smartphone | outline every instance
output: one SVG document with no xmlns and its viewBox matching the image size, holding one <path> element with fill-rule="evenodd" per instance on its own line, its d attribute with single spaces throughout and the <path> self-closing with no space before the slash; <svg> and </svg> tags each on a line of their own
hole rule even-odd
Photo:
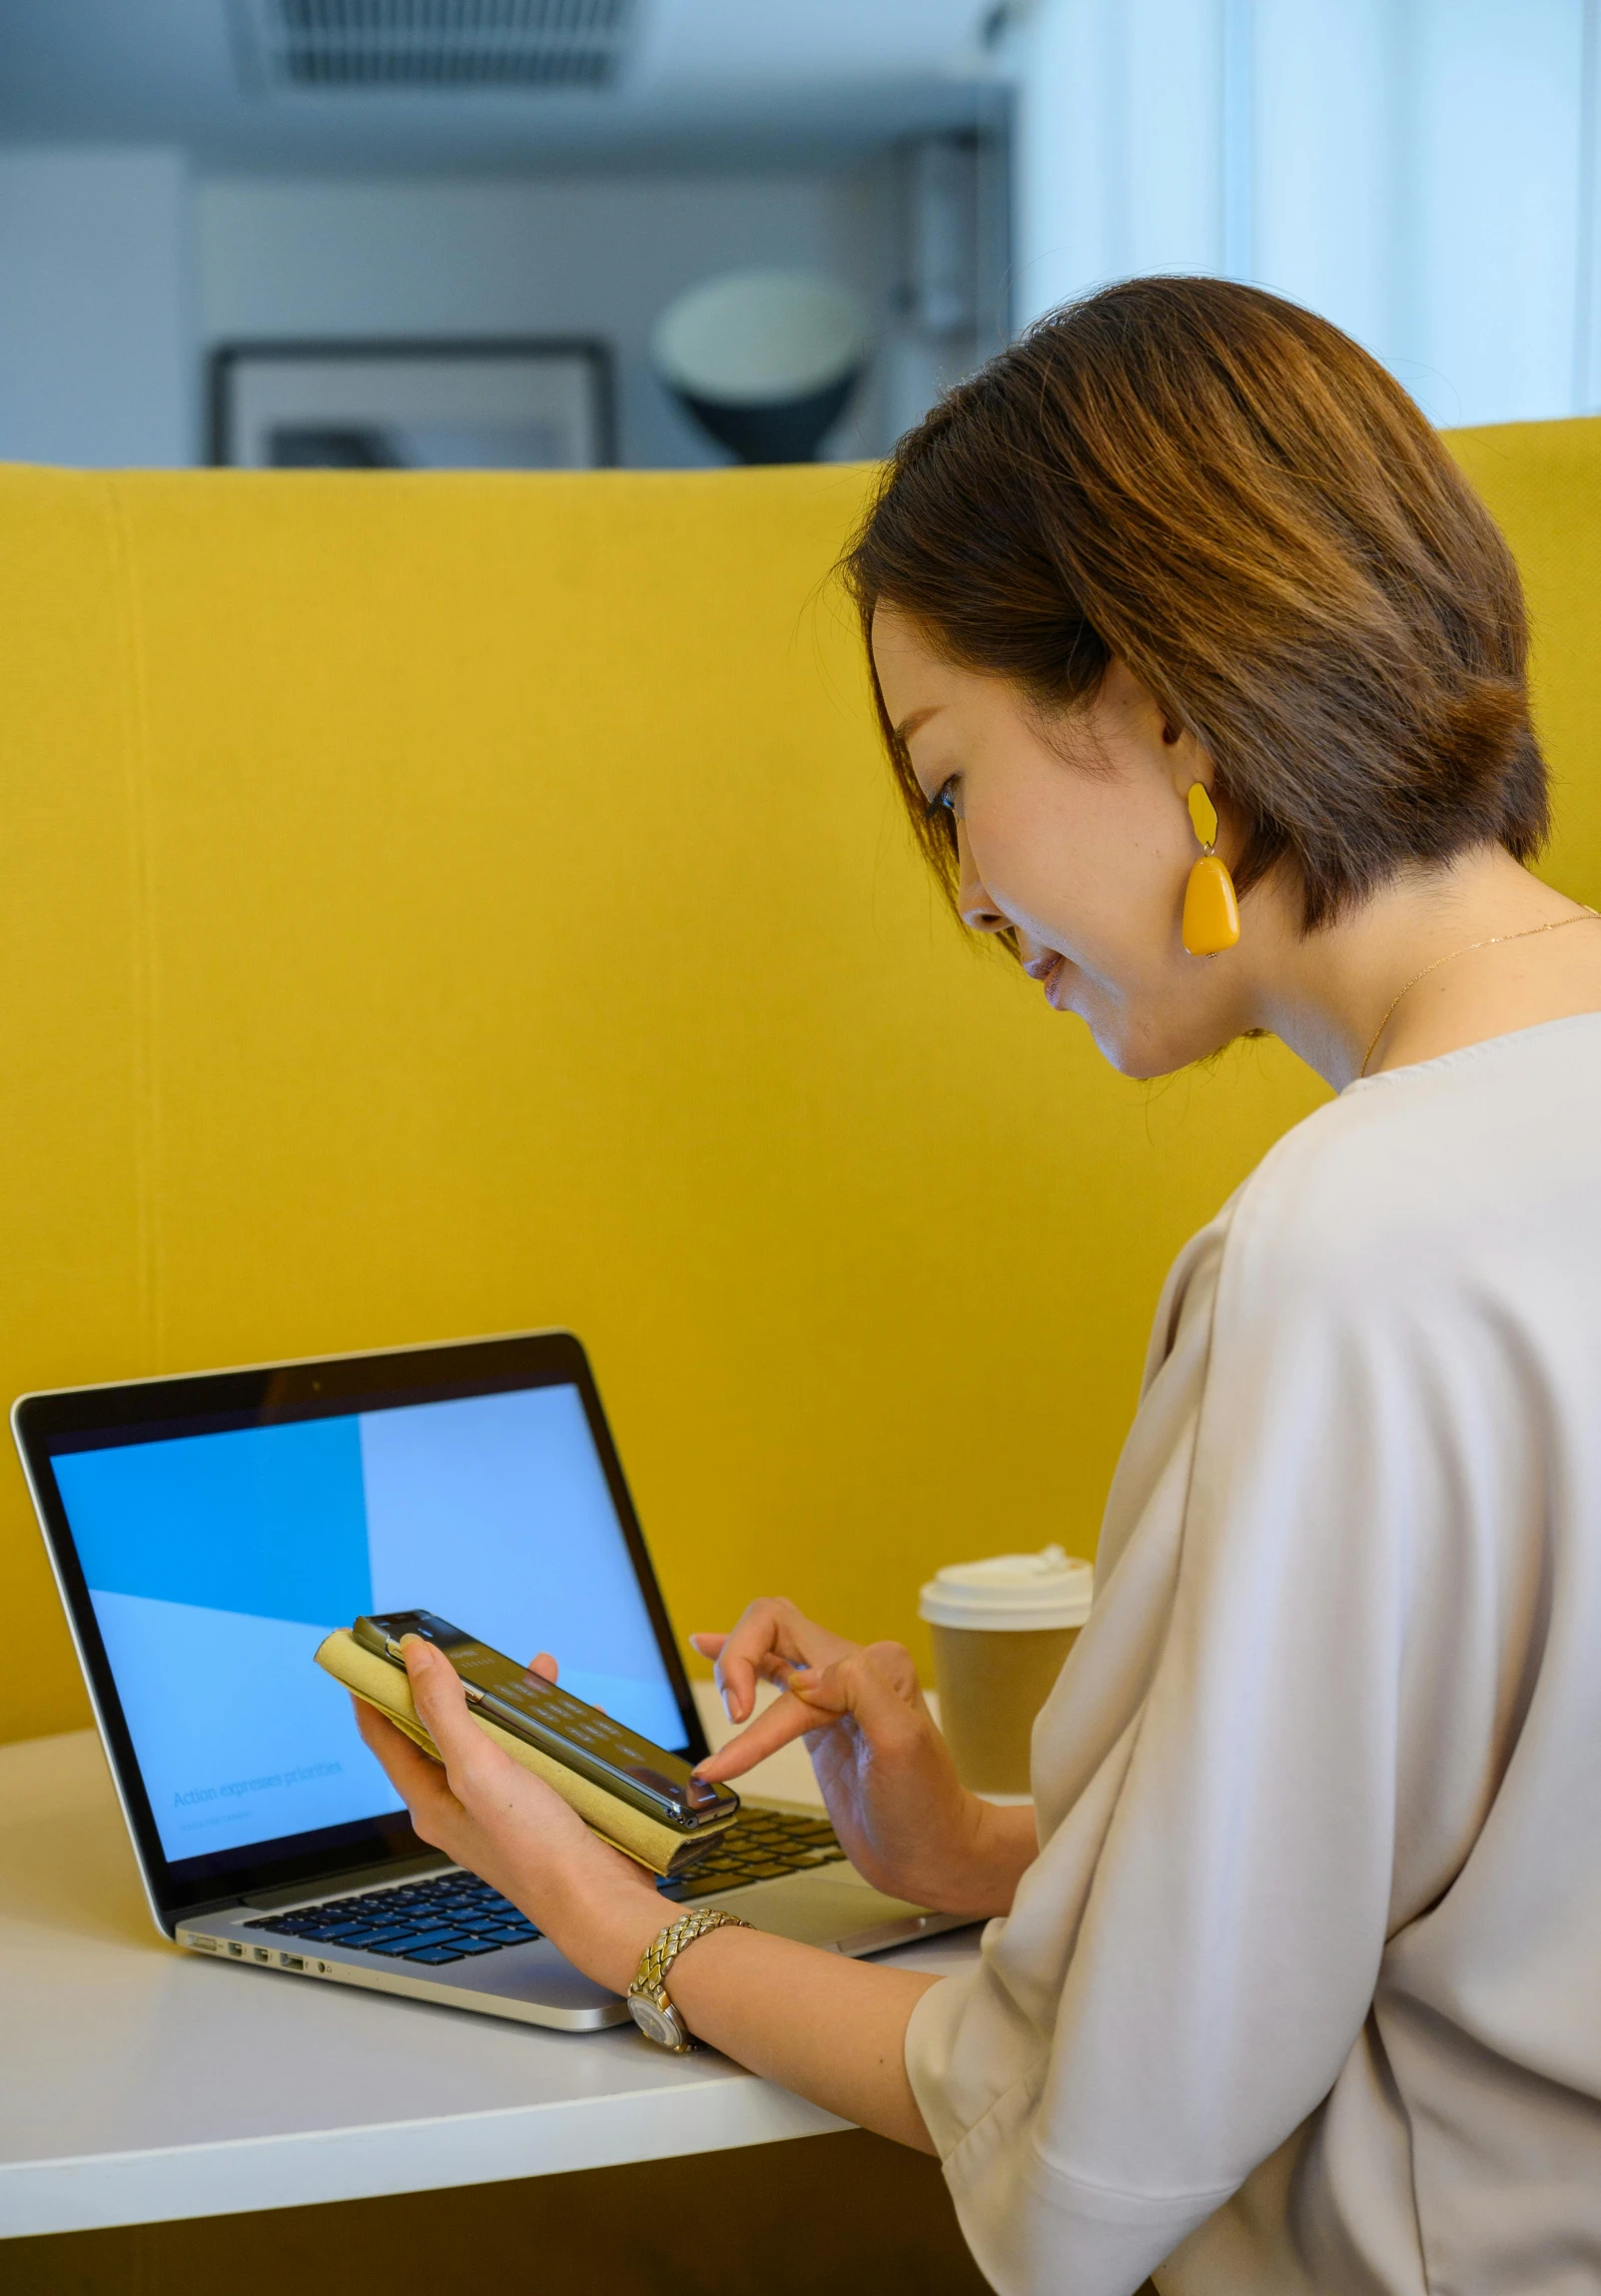
<svg viewBox="0 0 1601 2296">
<path fill-rule="evenodd" d="M 620 1800 L 686 1836 L 728 1823 L 740 1810 L 740 1798 L 731 1788 L 696 1779 L 688 1762 L 630 1730 L 429 1611 L 413 1610 L 358 1618 L 352 1630 L 356 1643 L 404 1670 L 401 1640 L 410 1633 L 430 1642 L 445 1654 L 462 1680 L 468 1702 L 487 1719 Z"/>
</svg>

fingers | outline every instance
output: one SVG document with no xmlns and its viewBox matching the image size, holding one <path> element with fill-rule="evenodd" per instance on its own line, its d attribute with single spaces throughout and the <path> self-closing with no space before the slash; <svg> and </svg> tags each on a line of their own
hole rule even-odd
<svg viewBox="0 0 1601 2296">
<path fill-rule="evenodd" d="M 753 1710 L 756 1682 L 755 1659 L 736 1646 L 734 1635 L 725 1635 L 721 1639 L 713 1670 L 713 1677 L 728 1719 L 736 1723 L 745 1721 Z"/>
<path fill-rule="evenodd" d="M 759 1762 L 803 1736 L 852 1715 L 871 1745 L 882 1750 L 903 1742 L 923 1727 L 915 1670 L 909 1654 L 900 1645 L 880 1644 L 861 1651 L 846 1646 L 848 1655 L 827 1666 L 802 1669 L 789 1673 L 787 1690 L 743 1731 L 696 1767 L 698 1777 L 722 1783 L 743 1775 Z"/>
<path fill-rule="evenodd" d="M 902 1645 L 887 1642 L 868 1646 L 826 1672 L 818 1689 L 810 1688 L 803 1678 L 797 1678 L 796 1688 L 807 1697 L 837 1701 L 848 1708 L 875 1747 L 887 1747 L 903 1742 L 926 1727 L 926 1716 L 912 1658 Z"/>
<path fill-rule="evenodd" d="M 758 1718 L 695 1768 L 697 1777 L 722 1783 L 743 1775 L 757 1764 L 810 1731 L 823 1727 L 836 1716 L 818 1710 L 795 1695 L 786 1694 L 773 1702 Z"/>
<path fill-rule="evenodd" d="M 740 1776 L 773 1753 L 809 1733 L 829 1727 L 851 1709 L 850 1661 L 829 1668 L 799 1670 L 788 1674 L 788 1689 L 745 1729 L 697 1767 L 697 1774 L 714 1781 Z"/>
<path fill-rule="evenodd" d="M 443 1768 L 429 1757 L 387 1718 L 363 1700 L 352 1697 L 359 1732 L 410 1812 L 417 1832 L 430 1841 L 460 1813 L 460 1807 L 451 1791 Z"/>
<path fill-rule="evenodd" d="M 485 1757 L 495 1757 L 500 1751 L 492 1747 L 471 1719 L 460 1678 L 444 1655 L 419 1637 L 407 1635 L 400 1642 L 416 1713 L 442 1756 L 452 1788 L 459 1793 L 465 1783 L 483 1771 Z"/>
<path fill-rule="evenodd" d="M 753 1712 L 757 1685 L 763 1679 L 784 1683 L 793 1667 L 830 1663 L 856 1647 L 808 1620 L 791 1602 L 781 1598 L 765 1598 L 749 1605 L 730 1634 L 717 1638 L 705 1634 L 692 1639 L 703 1655 L 715 1657 L 714 1675 L 729 1720 L 744 1723 Z M 715 1638 L 718 1646 L 714 1653 L 709 1646 Z"/>
<path fill-rule="evenodd" d="M 557 1684 L 559 1672 L 557 1661 L 550 1653 L 541 1651 L 535 1655 L 529 1663 L 526 1672 L 552 1685 Z"/>
<path fill-rule="evenodd" d="M 362 1699 L 352 1694 L 352 1702 L 359 1733 L 398 1788 L 403 1792 L 412 1780 L 420 1781 L 430 1773 L 437 1778 L 440 1766 L 433 1761 L 386 1716 Z"/>
<path fill-rule="evenodd" d="M 780 1599 L 765 1599 L 749 1605 L 731 1633 L 718 1637 L 718 1651 L 704 1653 L 715 1658 L 714 1676 L 727 1717 L 736 1724 L 746 1721 L 753 1712 L 757 1683 L 780 1655 L 795 1663 L 804 1657 L 791 1632 L 791 1620 L 799 1618 L 792 1605 Z"/>
</svg>

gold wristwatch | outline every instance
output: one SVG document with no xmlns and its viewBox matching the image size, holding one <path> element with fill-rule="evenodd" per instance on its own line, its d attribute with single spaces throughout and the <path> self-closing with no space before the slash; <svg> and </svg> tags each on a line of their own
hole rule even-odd
<svg viewBox="0 0 1601 2296">
<path fill-rule="evenodd" d="M 641 2031 L 652 2041 L 675 2053 L 686 2053 L 697 2047 L 666 1989 L 665 1979 L 672 1963 L 685 1946 L 710 1930 L 724 1926 L 752 1927 L 750 1923 L 729 1913 L 701 1907 L 686 1913 L 662 1929 L 644 1953 L 625 2000 L 629 2011 Z"/>
</svg>

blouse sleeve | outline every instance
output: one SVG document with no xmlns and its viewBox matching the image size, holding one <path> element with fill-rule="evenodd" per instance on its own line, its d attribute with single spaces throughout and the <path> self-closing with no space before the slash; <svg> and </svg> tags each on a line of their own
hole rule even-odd
<svg viewBox="0 0 1601 2296">
<path fill-rule="evenodd" d="M 1002 2296 L 1123 2296 L 1223 2203 L 1323 2100 L 1363 2031 L 1388 1931 L 1445 1887 L 1473 1827 L 1488 1713 L 1450 1710 L 1450 1643 L 1473 1632 L 1473 1567 L 1462 1565 L 1463 1460 L 1478 1454 L 1486 1507 L 1494 1507 L 1496 1425 L 1512 1419 L 1474 1319 L 1405 1236 L 1342 1219 L 1338 1186 L 1309 1222 L 1305 1177 L 1270 1161 L 1178 1265 L 1159 1315 L 1147 1390 L 1109 1503 L 1095 1613 L 1035 1731 L 1035 1782 L 1043 1848 L 1007 1919 L 989 1925 L 977 1969 L 929 1990 L 908 2031 L 908 2069 L 976 2258 Z M 1412 1867 L 1396 1874 L 1397 1810 L 1405 1797 L 1421 1812 Z"/>
</svg>

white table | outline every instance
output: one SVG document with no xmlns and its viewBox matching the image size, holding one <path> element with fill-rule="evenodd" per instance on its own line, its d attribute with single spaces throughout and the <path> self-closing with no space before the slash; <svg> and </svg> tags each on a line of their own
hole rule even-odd
<svg viewBox="0 0 1601 2296">
<path fill-rule="evenodd" d="M 211 1963 L 163 1942 L 151 1921 L 96 1737 L 84 1733 L 0 1747 L 0 2236 L 52 2233 L 480 2183 L 744 2145 L 838 2129 L 845 2123 L 711 2054 L 673 2058 L 628 2027 L 573 2036 L 257 1969 Z M 802 1749 L 752 1775 L 750 1790 L 798 1800 L 813 1796 Z M 976 1949 L 976 1930 L 904 1948 L 897 1960 L 936 1971 L 962 1966 Z M 714 1700 L 706 1722 L 721 1736 Z"/>
</svg>

